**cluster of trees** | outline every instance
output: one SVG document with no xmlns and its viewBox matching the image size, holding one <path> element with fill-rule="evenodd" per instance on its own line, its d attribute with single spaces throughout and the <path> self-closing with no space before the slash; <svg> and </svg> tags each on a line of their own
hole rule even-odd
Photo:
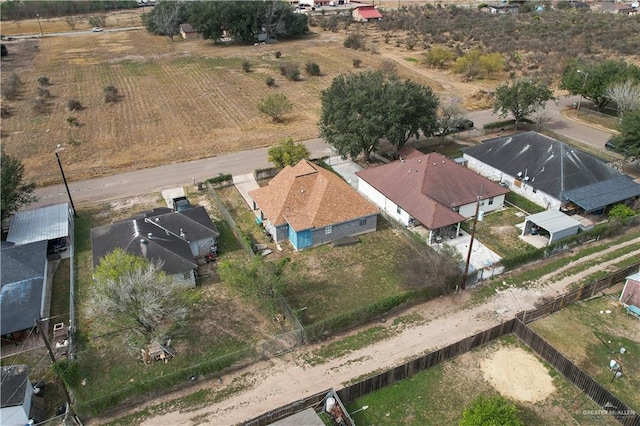
<svg viewBox="0 0 640 426">
<path fill-rule="evenodd" d="M 609 60 L 594 62 L 576 59 L 567 66 L 562 75 L 561 88 L 568 90 L 571 94 L 579 95 L 593 103 L 599 111 L 613 104 L 617 109 L 620 119 L 619 130 L 620 134 L 614 138 L 617 149 L 631 157 L 640 157 L 640 67 L 623 61 Z"/>
<path fill-rule="evenodd" d="M 0 3 L 0 16 L 2 21 L 15 21 L 27 19 L 34 19 L 38 15 L 43 18 L 47 18 L 94 12 L 137 8 L 138 4 L 136 0 L 98 0 L 88 1 L 66 0 L 52 0 L 48 1 L 9 1 Z"/>
<path fill-rule="evenodd" d="M 385 138 L 399 150 L 411 137 L 418 137 L 420 133 L 431 135 L 438 129 L 437 110 L 439 101 L 430 88 L 407 80 L 403 81 L 392 75 L 390 76 L 380 71 L 366 71 L 359 73 L 353 73 L 336 77 L 329 88 L 322 92 L 322 110 L 319 126 L 321 135 L 341 156 L 355 158 L 363 153 L 366 161 L 377 146 L 380 139 Z"/>
<path fill-rule="evenodd" d="M 179 32 L 179 25 L 187 22 L 199 31 L 203 38 L 217 42 L 227 31 L 236 41 L 249 42 L 256 42 L 260 33 L 269 39 L 306 34 L 308 30 L 306 14 L 295 14 L 290 3 L 280 0 L 272 0 L 263 2 L 233 1 L 216 2 L 204 1 L 183 2 L 179 1 L 163 1 L 157 4 L 151 12 L 146 15 L 145 25 L 150 32 L 168 37 L 172 40 Z"/>
</svg>

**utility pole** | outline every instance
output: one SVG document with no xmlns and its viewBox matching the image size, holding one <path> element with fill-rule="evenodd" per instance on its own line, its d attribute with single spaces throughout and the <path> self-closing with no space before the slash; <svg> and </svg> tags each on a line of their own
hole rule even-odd
<svg viewBox="0 0 640 426">
<path fill-rule="evenodd" d="M 468 273 L 472 251 L 473 244 L 475 236 L 476 228 L 478 219 L 480 203 L 482 197 L 480 194 L 477 198 L 475 214 L 474 220 L 473 222 L 471 235 L 468 252 L 466 260 L 465 267 L 460 286 L 461 291 L 466 289 L 466 282 L 468 277 Z"/>
<path fill-rule="evenodd" d="M 41 37 L 44 37 L 43 32 L 40 21 L 40 17 L 38 13 L 36 15 L 40 31 Z"/>
<path fill-rule="evenodd" d="M 55 154 L 63 180 L 66 189 L 70 202 L 73 212 L 74 217 L 77 217 L 76 209 L 75 208 L 71 195 L 68 185 L 59 156 L 58 152 L 56 149 Z"/>
<path fill-rule="evenodd" d="M 56 360 L 55 355 L 52 350 L 47 336 L 48 332 L 48 328 L 43 330 L 42 325 L 45 322 L 41 319 L 36 319 L 36 324 L 41 335 L 47 350 L 48 354 L 49 354 L 53 364 L 55 364 Z M 71 398 L 65 383 L 60 376 L 56 372 L 56 376 L 61 385 L 65 395 L 66 400 L 68 405 L 67 416 L 70 414 L 72 408 Z"/>
</svg>

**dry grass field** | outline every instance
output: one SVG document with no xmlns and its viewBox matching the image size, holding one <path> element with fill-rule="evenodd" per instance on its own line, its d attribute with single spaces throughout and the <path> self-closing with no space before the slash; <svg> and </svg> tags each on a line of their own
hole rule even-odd
<svg viewBox="0 0 640 426">
<path fill-rule="evenodd" d="M 10 108 L 11 116 L 2 120 L 2 138 L 7 152 L 23 160 L 28 178 L 45 185 L 60 180 L 53 153 L 58 143 L 65 147 L 62 156 L 69 179 L 76 180 L 173 162 L 184 161 L 259 147 L 269 146 L 286 137 L 301 140 L 318 137 L 317 123 L 321 105 L 320 94 L 338 74 L 353 71 L 353 59 L 361 59 L 363 69 L 380 69 L 384 60 L 396 62 L 398 75 L 430 86 L 442 96 L 455 92 L 468 95 L 478 86 L 449 80 L 447 74 L 428 69 L 420 64 L 421 52 L 411 52 L 392 43 L 384 44 L 380 34 L 369 34 L 368 43 L 376 44 L 378 53 L 345 49 L 342 44 L 346 34 L 327 32 L 312 27 L 313 33 L 305 38 L 265 45 L 216 45 L 200 39 L 180 40 L 172 43 L 165 37 L 151 35 L 145 30 L 96 33 L 7 42 L 10 55 L 2 59 L 2 79 L 16 71 L 23 83 L 19 99 L 2 103 Z M 277 124 L 258 112 L 256 105 L 264 96 L 275 92 L 286 94 L 295 107 L 283 123 Z M 48 103 L 48 113 L 42 115 L 32 109 L 38 86 L 37 78 L 47 76 L 53 85 L 48 88 L 53 96 Z M 287 61 L 298 63 L 304 80 L 296 82 L 287 81 L 279 72 L 278 65 Z M 106 85 L 114 85 L 123 99 L 115 103 L 105 104 L 103 90 Z M 311 77 L 304 73 L 305 63 L 311 60 L 319 64 L 323 76 Z M 85 108 L 81 111 L 68 112 L 66 103 L 71 99 L 78 99 Z M 270 88 L 264 83 L 267 76 L 275 77 L 278 87 Z M 252 63 L 252 72 L 244 73 L 241 64 L 246 60 Z M 79 126 L 68 124 L 69 116 L 78 120 Z M 283 53 L 280 59 L 275 58 L 275 50 Z M 45 22 L 47 32 L 54 22 Z M 58 31 L 68 31 L 63 22 Z M 23 22 L 21 30 L 33 23 Z"/>
</svg>

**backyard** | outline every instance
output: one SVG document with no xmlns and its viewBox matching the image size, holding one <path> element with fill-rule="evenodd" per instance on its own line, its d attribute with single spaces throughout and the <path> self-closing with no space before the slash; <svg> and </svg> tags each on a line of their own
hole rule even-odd
<svg viewBox="0 0 640 426">
<path fill-rule="evenodd" d="M 613 417 L 588 414 L 600 410 L 598 406 L 546 363 L 542 361 L 524 344 L 514 336 L 510 335 L 493 342 L 361 398 L 347 405 L 347 411 L 353 412 L 367 405 L 368 409 L 360 411 L 352 416 L 356 424 L 396 425 L 431 425 L 458 424 L 464 409 L 479 395 L 501 395 L 517 405 L 525 425 L 571 424 L 592 425 L 613 425 L 618 424 Z"/>
<path fill-rule="evenodd" d="M 618 303 L 619 292 L 617 292 L 567 307 L 541 320 L 536 321 L 530 326 L 546 340 L 624 402 L 637 412 L 640 411 L 640 340 L 640 322 L 635 318 L 627 314 L 625 309 Z M 621 363 L 623 376 L 613 379 L 613 372 L 609 368 L 610 359 Z M 624 354 L 619 350 L 624 347 Z"/>
</svg>

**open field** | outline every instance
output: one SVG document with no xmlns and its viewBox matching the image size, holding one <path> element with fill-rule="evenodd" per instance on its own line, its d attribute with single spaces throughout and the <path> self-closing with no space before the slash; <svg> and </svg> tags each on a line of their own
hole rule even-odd
<svg viewBox="0 0 640 426">
<path fill-rule="evenodd" d="M 636 411 L 640 411 L 640 341 L 640 322 L 626 313 L 623 307 L 617 302 L 619 294 L 615 293 L 597 299 L 572 305 L 546 318 L 532 323 L 531 327 L 550 343 L 610 391 Z M 616 359 L 622 365 L 623 377 L 612 380 L 613 376 L 612 371 L 608 368 L 610 359 Z M 624 354 L 619 353 L 622 346 L 627 350 Z"/>
<path fill-rule="evenodd" d="M 361 398 L 348 405 L 347 411 L 352 412 L 366 405 L 368 409 L 352 415 L 356 424 L 397 425 L 431 425 L 458 424 L 464 409 L 478 396 L 499 394 L 515 403 L 521 413 L 521 417 L 527 425 L 573 424 L 590 425 L 617 425 L 615 418 L 604 415 L 585 415 L 583 410 L 599 410 L 598 406 L 544 362 L 538 359 L 529 348 L 512 335 L 499 340 L 420 373 L 412 377 Z"/>
<path fill-rule="evenodd" d="M 334 77 L 352 70 L 354 58 L 362 61 L 362 69 L 380 69 L 384 60 L 395 62 L 399 76 L 430 86 L 439 94 L 457 92 L 470 95 L 475 87 L 492 86 L 497 82 L 474 83 L 450 82 L 446 72 L 427 69 L 418 62 L 422 54 L 383 43 L 380 35 L 371 34 L 371 43 L 375 43 L 379 54 L 345 49 L 342 45 L 344 33 L 325 32 L 318 30 L 300 39 L 259 46 L 233 45 L 218 45 L 199 39 L 169 41 L 166 37 L 155 36 L 141 30 L 62 37 L 49 37 L 8 42 L 9 56 L 2 59 L 3 78 L 16 71 L 23 83 L 18 99 L 2 103 L 10 109 L 11 116 L 2 119 L 3 143 L 8 153 L 23 159 L 27 177 L 43 184 L 60 181 L 53 152 L 58 143 L 66 148 L 60 153 L 69 180 L 112 174 L 170 162 L 177 162 L 259 147 L 269 146 L 286 137 L 301 140 L 317 137 L 321 91 L 329 86 Z M 276 124 L 258 112 L 256 106 L 260 99 L 273 92 L 284 93 L 294 105 L 293 111 L 282 124 Z M 296 62 L 302 69 L 310 58 L 318 64 L 323 75 L 317 77 L 303 76 L 303 81 L 291 82 L 280 76 L 278 65 L 284 62 Z M 38 85 L 37 78 L 47 76 L 52 83 L 47 114 L 36 113 L 32 107 Z M 107 85 L 114 85 L 122 97 L 117 103 L 104 104 L 103 88 Z M 85 108 L 81 111 L 68 112 L 67 101 L 76 98 Z M 264 83 L 267 76 L 275 77 L 278 87 L 270 88 Z M 246 60 L 252 63 L 252 72 L 244 73 L 241 64 Z M 70 117 L 77 119 L 78 127 L 67 122 Z M 283 53 L 280 59 L 275 58 L 275 50 Z"/>
</svg>

